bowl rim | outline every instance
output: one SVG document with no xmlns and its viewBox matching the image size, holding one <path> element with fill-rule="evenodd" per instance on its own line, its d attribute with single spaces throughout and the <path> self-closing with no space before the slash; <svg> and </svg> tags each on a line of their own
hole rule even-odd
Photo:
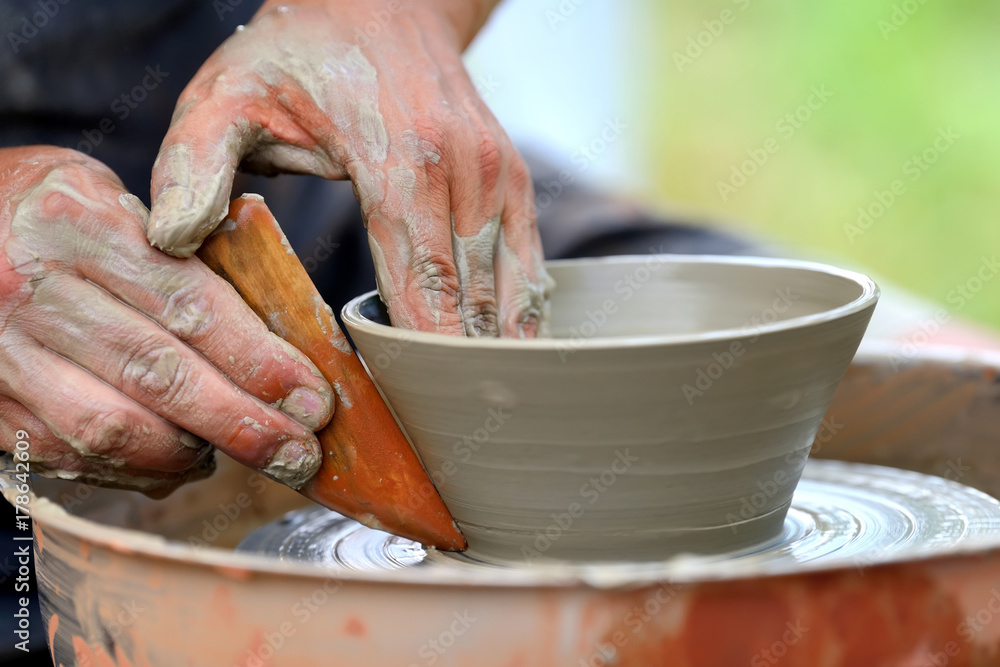
<svg viewBox="0 0 1000 667">
<path fill-rule="evenodd" d="M 373 296 L 378 296 L 378 290 L 373 290 L 355 297 L 346 303 L 341 311 L 342 320 L 349 329 L 408 343 L 420 343 L 461 348 L 560 351 L 571 345 L 575 351 L 582 349 L 617 349 L 625 347 L 696 344 L 756 337 L 778 332 L 805 328 L 838 320 L 874 306 L 880 296 L 880 289 L 873 279 L 864 274 L 822 263 L 804 260 L 747 256 L 658 254 L 644 255 L 619 255 L 602 257 L 547 260 L 546 267 L 557 267 L 570 265 L 631 264 L 647 263 L 654 257 L 675 264 L 718 264 L 770 268 L 806 270 L 849 280 L 861 288 L 861 294 L 851 301 L 821 312 L 768 323 L 751 328 L 744 327 L 712 330 L 700 333 L 627 335 L 621 336 L 587 336 L 530 339 L 479 337 L 463 337 L 446 334 L 402 329 L 375 322 L 361 315 L 359 305 Z"/>
</svg>

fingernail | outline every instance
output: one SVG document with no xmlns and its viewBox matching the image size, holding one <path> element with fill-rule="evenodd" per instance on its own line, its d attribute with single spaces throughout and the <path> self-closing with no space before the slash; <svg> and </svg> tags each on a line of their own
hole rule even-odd
<svg viewBox="0 0 1000 667">
<path fill-rule="evenodd" d="M 292 391 L 281 401 L 280 410 L 303 425 L 315 431 L 324 425 L 328 420 L 332 407 L 332 396 L 328 395 L 324 396 L 314 390 L 304 387 L 298 387 Z"/>
<path fill-rule="evenodd" d="M 179 440 L 182 445 L 187 448 L 197 450 L 201 449 L 205 442 L 196 436 L 186 431 L 181 433 Z"/>
<path fill-rule="evenodd" d="M 273 456 L 270 462 L 262 471 L 266 475 L 294 489 L 298 489 L 311 479 L 319 469 L 321 462 L 321 452 L 317 440 L 303 441 L 293 441 L 287 442 L 280 446 Z"/>
</svg>

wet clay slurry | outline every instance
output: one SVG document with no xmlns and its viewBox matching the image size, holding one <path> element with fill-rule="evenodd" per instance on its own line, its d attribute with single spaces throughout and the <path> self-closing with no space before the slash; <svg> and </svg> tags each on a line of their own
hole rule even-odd
<svg viewBox="0 0 1000 667">
<path fill-rule="evenodd" d="M 877 286 L 864 276 L 811 263 L 749 258 L 647 256 L 549 263 L 556 286 L 551 305 L 551 338 L 535 340 L 470 339 L 408 331 L 384 325 L 375 295 L 361 296 L 344 308 L 343 319 L 364 360 L 404 427 L 469 542 L 471 555 L 531 562 L 544 559 L 653 561 L 681 552 L 714 553 L 757 545 L 777 536 L 811 444 L 838 383 L 855 352 L 878 298 Z"/>
</svg>

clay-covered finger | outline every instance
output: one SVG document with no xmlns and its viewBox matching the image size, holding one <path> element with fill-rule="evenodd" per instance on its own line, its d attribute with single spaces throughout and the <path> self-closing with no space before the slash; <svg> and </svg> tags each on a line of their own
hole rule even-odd
<svg viewBox="0 0 1000 667">
<path fill-rule="evenodd" d="M 27 410 L 34 418 L 32 425 L 39 433 L 31 432 L 32 458 L 53 470 L 68 469 L 69 462 L 80 458 L 95 461 L 113 468 L 131 467 L 156 472 L 179 472 L 194 467 L 210 447 L 203 441 L 157 416 L 76 365 L 40 346 L 27 344 L 6 347 L 3 354 L 8 374 L 5 392 L 10 396 L 4 404 L 4 420 L 32 420 L 22 410 Z"/>
<path fill-rule="evenodd" d="M 27 460 L 16 459 L 25 467 L 17 469 L 48 477 L 71 480 L 92 485 L 140 491 L 155 498 L 164 497 L 183 484 L 208 477 L 216 469 L 212 447 L 205 447 L 191 467 L 175 472 L 161 471 L 116 465 L 111 462 L 84 456 L 54 435 L 45 424 L 19 402 L 0 395 L 0 437 L 12 445 L 19 442 L 27 443 L 26 452 Z"/>
<path fill-rule="evenodd" d="M 0 438 L 3 438 L 1 449 L 5 451 L 14 451 L 14 445 L 19 441 L 29 442 L 36 434 L 44 440 L 45 434 L 51 435 L 44 423 L 17 401 L 6 396 L 0 395 Z M 18 436 L 19 431 L 25 433 L 26 437 Z"/>
<path fill-rule="evenodd" d="M 343 178 L 347 175 L 341 163 L 330 158 L 331 137 L 334 133 L 334 120 L 317 106 L 310 86 L 297 78 L 302 62 L 286 61 L 288 70 L 275 62 L 258 71 L 257 51 L 271 49 L 284 52 L 296 45 L 299 37 L 293 33 L 264 33 L 257 44 L 232 37 L 199 71 L 182 94 L 153 167 L 151 183 L 152 209 L 148 234 L 150 244 L 176 257 L 189 257 L 224 218 L 230 201 L 233 176 L 239 166 L 261 173 L 308 173 L 330 178 Z M 274 16 L 261 20 L 275 22 Z"/>
<path fill-rule="evenodd" d="M 227 282 L 217 276 L 197 258 L 182 260 L 169 257 L 149 247 L 141 236 L 140 219 L 132 227 L 118 230 L 118 239 L 108 239 L 109 250 L 94 261 L 80 263 L 79 269 L 84 276 L 145 315 L 196 350 L 243 390 L 275 407 L 312 430 L 317 430 L 329 422 L 334 408 L 332 389 L 311 361 L 281 338 L 270 332 Z M 135 215 L 141 217 L 142 209 L 137 207 Z M 142 207 L 137 199 L 133 206 Z"/>
<path fill-rule="evenodd" d="M 379 291 L 394 325 L 405 328 L 464 336 L 465 330 L 459 311 L 459 284 L 452 245 L 452 231 L 447 174 L 440 165 L 418 165 L 405 162 L 387 170 L 386 184 L 375 178 L 354 172 L 350 175 L 369 230 L 369 243 L 375 268 Z"/>
<path fill-rule="evenodd" d="M 121 303 L 96 286 L 73 278 L 56 276 L 41 282 L 36 288 L 33 311 L 25 317 L 24 328 L 42 344 L 83 367 L 115 389 L 165 419 L 218 446 L 244 464 L 261 469 L 291 486 L 300 486 L 314 474 L 320 463 L 318 443 L 310 430 L 237 388 L 205 359 L 139 313 Z M 77 304 L 86 304 L 86 308 L 73 308 Z"/>
<path fill-rule="evenodd" d="M 13 241 L 23 246 L 19 253 L 40 277 L 48 274 L 47 266 L 73 270 L 148 316 L 179 339 L 188 343 L 243 389 L 277 407 L 313 430 L 328 422 L 332 408 L 332 390 L 309 360 L 270 332 L 228 284 L 197 260 L 178 260 L 149 247 L 143 232 L 148 212 L 137 198 L 122 191 L 120 185 L 103 178 L 94 179 L 95 172 L 85 165 L 66 165 L 54 170 L 18 204 L 12 226 L 19 236 Z M 25 306 L 29 311 L 35 298 L 33 289 Z M 57 319 L 52 326 L 62 326 Z"/>
<path fill-rule="evenodd" d="M 243 156 L 257 138 L 261 128 L 240 117 L 236 98 L 218 95 L 200 100 L 191 98 L 177 110 L 159 151 L 152 170 L 151 189 L 152 208 L 147 233 L 149 242 L 155 247 L 175 257 L 191 257 L 203 241 L 224 218 L 229 204 L 234 174 Z"/>
<path fill-rule="evenodd" d="M 503 202 L 502 193 L 507 181 L 506 156 L 507 142 L 502 133 L 499 137 L 483 124 L 478 135 L 470 133 L 466 141 L 460 142 L 455 158 L 458 162 L 472 167 L 451 171 L 450 190 L 453 226 L 453 251 L 459 286 L 459 308 L 467 336 L 499 336 L 499 311 L 496 292 L 494 269 L 495 252 L 500 230 L 501 210 Z"/>
<path fill-rule="evenodd" d="M 543 332 L 547 318 L 548 300 L 553 284 L 544 267 L 544 259 L 537 227 L 532 184 L 527 167 L 518 157 L 510 166 L 506 200 L 503 211 L 495 261 L 497 298 L 499 305 L 502 336 L 531 338 Z"/>
</svg>

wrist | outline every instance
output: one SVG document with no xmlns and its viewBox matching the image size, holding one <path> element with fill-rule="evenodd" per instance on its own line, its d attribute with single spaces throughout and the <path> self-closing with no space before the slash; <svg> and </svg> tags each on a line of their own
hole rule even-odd
<svg viewBox="0 0 1000 667">
<path fill-rule="evenodd" d="M 337 18 L 344 18 L 362 25 L 368 21 L 385 22 L 397 15 L 408 14 L 424 23 L 446 30 L 450 39 L 460 50 L 464 50 L 483 26 L 499 0 L 266 0 L 257 12 L 258 16 L 285 7 L 322 10 Z"/>
<path fill-rule="evenodd" d="M 499 0 L 400 0 L 400 1 L 439 15 L 446 21 L 453 31 L 460 48 L 464 50 L 483 26 Z"/>
</svg>

